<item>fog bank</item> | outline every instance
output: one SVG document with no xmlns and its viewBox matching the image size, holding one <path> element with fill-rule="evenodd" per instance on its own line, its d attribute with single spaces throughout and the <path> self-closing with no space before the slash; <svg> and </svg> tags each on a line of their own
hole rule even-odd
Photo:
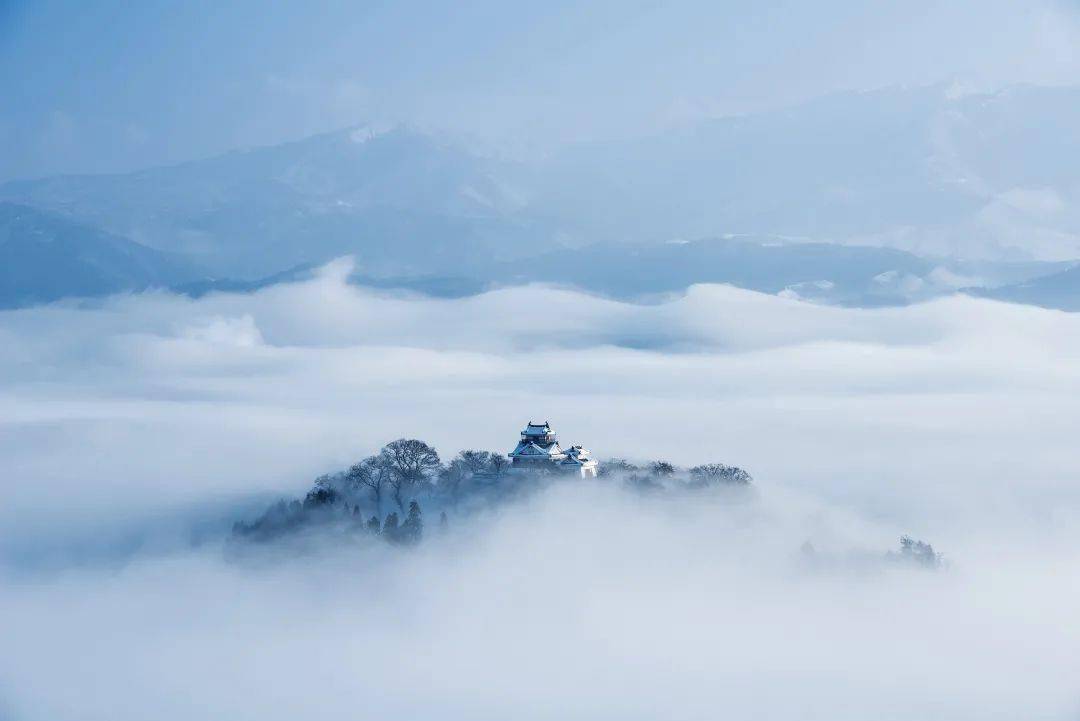
<svg viewBox="0 0 1080 721">
<path fill-rule="evenodd" d="M 453 301 L 383 294 L 347 286 L 343 261 L 308 283 L 274 287 L 251 295 L 118 297 L 83 307 L 55 306 L 0 314 L 0 542 L 5 582 L 0 593 L 0 713 L 17 719 L 262 718 L 612 718 L 903 719 L 1074 718 L 1078 711 L 1070 661 L 1077 643 L 1077 530 L 1077 316 L 966 298 L 874 311 L 828 308 L 719 286 L 700 286 L 653 305 L 624 304 L 548 287 L 513 288 Z M 251 564 L 230 562 L 211 527 L 193 549 L 186 542 L 199 518 L 243 516 L 268 497 L 300 494 L 320 472 L 340 469 L 399 436 L 424 438 L 448 457 L 462 447 L 508 450 L 529 419 L 551 421 L 563 440 L 584 443 L 600 457 L 736 463 L 756 476 L 753 498 L 656 503 L 600 483 L 561 487 L 489 519 L 458 523 L 413 551 L 335 544 L 312 556 Z M 879 562 L 903 532 L 927 539 L 946 555 L 949 569 L 933 574 Z M 129 536 L 137 539 L 102 564 L 73 550 Z M 808 563 L 800 548 L 808 540 L 827 564 Z"/>
</svg>

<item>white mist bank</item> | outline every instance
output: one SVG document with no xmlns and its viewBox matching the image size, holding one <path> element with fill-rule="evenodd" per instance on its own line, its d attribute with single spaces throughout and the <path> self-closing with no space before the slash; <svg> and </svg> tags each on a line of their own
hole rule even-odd
<svg viewBox="0 0 1080 721">
<path fill-rule="evenodd" d="M 44 584 L 5 589 L 0 600 L 6 627 L 2 670 L 15 719 L 233 718 L 631 719 L 964 719 L 1073 718 L 1077 709 L 1072 660 L 1080 634 L 1074 611 L 1080 597 L 1067 572 L 1075 572 L 1079 555 L 969 558 L 948 574 L 889 568 L 815 573 L 800 565 L 797 546 L 808 528 L 769 509 L 712 504 L 675 509 L 589 487 L 557 491 L 464 537 L 436 537 L 415 552 L 328 547 L 324 554 L 254 567 L 229 566 L 212 553 L 139 561 L 114 574 L 84 569 Z"/>
<path fill-rule="evenodd" d="M 563 438 L 588 445 L 599 457 L 664 458 L 683 465 L 716 460 L 745 467 L 755 475 L 757 496 L 752 504 L 652 505 L 598 486 L 556 490 L 490 524 L 407 553 L 328 548 L 325 555 L 256 568 L 226 564 L 218 546 L 130 557 L 123 566 L 85 565 L 43 575 L 11 574 L 0 592 L 0 713 L 26 719 L 249 718 L 575 718 L 954 719 L 1075 718 L 1079 688 L 1068 672 L 1080 629 L 1076 621 L 1080 492 L 1074 430 L 1080 426 L 1080 316 L 958 297 L 907 308 L 868 311 L 820 307 L 725 287 L 699 286 L 657 305 L 631 305 L 544 287 L 513 288 L 455 301 L 390 296 L 348 287 L 340 263 L 313 282 L 195 300 L 163 295 L 115 298 L 87 308 L 53 307 L 0 313 L 0 546 L 20 551 L 63 538 L 86 544 L 124 528 L 152 528 L 204 504 L 230 504 L 250 494 L 300 494 L 320 472 L 341 469 L 399 435 L 426 439 L 446 457 L 466 446 L 508 451 L 525 420 L 550 420 Z M 926 539 L 946 554 L 951 570 L 937 574 L 859 567 L 814 574 L 798 562 L 803 541 L 838 557 L 893 549 L 901 532 Z"/>
</svg>

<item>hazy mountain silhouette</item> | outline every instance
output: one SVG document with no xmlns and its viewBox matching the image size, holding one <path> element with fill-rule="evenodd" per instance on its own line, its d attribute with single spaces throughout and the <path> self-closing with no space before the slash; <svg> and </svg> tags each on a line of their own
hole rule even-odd
<svg viewBox="0 0 1080 721">
<path fill-rule="evenodd" d="M 621 297 L 677 289 L 694 282 L 726 282 L 763 291 L 858 305 L 906 302 L 964 286 L 1014 285 L 1063 268 L 1029 261 L 1080 259 L 1080 142 L 1080 89 L 1017 87 L 995 94 L 958 96 L 937 87 L 838 94 L 782 110 L 711 121 L 649 138 L 574 145 L 543 161 L 511 163 L 480 156 L 444 139 L 403 127 L 383 132 L 357 128 L 178 165 L 118 175 L 57 177 L 0 184 L 0 199 L 51 211 L 40 232 L 48 233 L 61 216 L 105 238 L 139 244 L 145 255 L 156 248 L 159 275 L 180 256 L 206 274 L 189 273 L 187 293 L 263 284 L 345 254 L 356 257 L 360 275 L 370 284 L 455 294 L 495 284 L 538 280 L 571 283 Z M 99 258 L 96 272 L 124 283 L 94 283 L 74 272 L 49 277 L 37 257 L 26 250 L 10 259 L 7 274 L 21 283 L 19 297 L 48 298 L 85 293 L 87 288 L 142 287 L 157 279 L 133 276 L 121 253 Z M 25 217 L 18 232 L 36 233 Z"/>
<path fill-rule="evenodd" d="M 52 301 L 68 296 L 98 296 L 117 292 L 169 286 L 198 276 L 199 272 L 184 260 L 52 213 L 10 203 L 0 203 L 0 307 L 14 307 Z"/>
</svg>

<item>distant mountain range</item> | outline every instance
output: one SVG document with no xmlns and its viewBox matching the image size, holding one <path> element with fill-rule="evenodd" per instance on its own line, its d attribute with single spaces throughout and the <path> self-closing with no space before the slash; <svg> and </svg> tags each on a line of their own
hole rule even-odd
<svg viewBox="0 0 1080 721">
<path fill-rule="evenodd" d="M 164 285 L 192 293 L 251 289 L 302 277 L 312 267 L 344 254 L 356 256 L 364 284 L 454 295 L 502 284 L 537 281 L 566 283 L 621 297 L 671 291 L 696 282 L 721 282 L 823 302 L 866 306 L 908 302 L 969 286 L 981 290 L 1015 285 L 1014 297 L 1066 304 L 1073 275 L 1044 283 L 1035 279 L 1063 272 L 1080 250 L 1080 89 L 1019 87 L 991 95 L 952 96 L 942 87 L 838 94 L 789 109 L 709 122 L 651 138 L 571 146 L 542 162 L 508 162 L 476 154 L 445 140 L 403 127 L 380 134 L 357 128 L 175 166 L 116 175 L 57 177 L 0 184 L 3 223 L 0 304 L 6 307 Z"/>
<path fill-rule="evenodd" d="M 973 284 L 990 287 L 1025 281 L 1062 269 L 1062 264 L 1037 262 L 968 261 L 944 258 L 929 258 L 890 248 L 797 242 L 769 236 L 743 236 L 643 244 L 597 244 L 577 250 L 553 251 L 522 262 L 497 266 L 486 279 L 492 282 L 551 282 L 587 288 L 610 296 L 628 298 L 677 291 L 698 283 L 723 283 L 768 293 L 832 304 L 862 307 L 900 305 L 952 292 Z"/>
<path fill-rule="evenodd" d="M 1075 265 L 1060 272 L 996 288 L 975 288 L 965 290 L 968 294 L 1010 302 L 1027 304 L 1068 311 L 1080 311 L 1080 266 Z"/>
<path fill-rule="evenodd" d="M 0 203 L 0 308 L 39 304 L 70 296 L 99 296 L 118 292 L 170 286 L 197 278 L 198 272 L 186 260 L 144 246 L 124 238 L 71 220 L 58 214 L 9 203 Z"/>
<path fill-rule="evenodd" d="M 493 256 L 516 240 L 530 239 L 530 230 L 514 222 L 512 205 L 485 170 L 485 162 L 432 138 L 405 128 L 378 135 L 352 129 L 273 147 L 233 153 L 202 161 L 120 175 L 59 177 L 0 185 L 0 199 L 52 210 L 160 250 L 181 253 L 213 275 L 255 279 L 303 263 L 319 263 L 344 254 L 354 254 L 367 267 L 383 272 L 427 270 Z"/>
</svg>

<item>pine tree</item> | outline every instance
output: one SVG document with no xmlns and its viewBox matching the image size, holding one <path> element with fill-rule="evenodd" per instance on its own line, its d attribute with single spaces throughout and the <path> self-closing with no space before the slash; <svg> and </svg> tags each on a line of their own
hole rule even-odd
<svg viewBox="0 0 1080 721">
<path fill-rule="evenodd" d="M 395 541 L 397 540 L 400 532 L 398 516 L 396 512 L 392 512 L 387 515 L 383 524 L 382 531 L 383 536 L 388 540 Z"/>
<path fill-rule="evenodd" d="M 409 503 L 408 515 L 401 528 L 401 538 L 404 542 L 411 543 L 416 543 L 421 540 L 423 528 L 422 513 L 419 503 L 414 500 Z"/>
</svg>

